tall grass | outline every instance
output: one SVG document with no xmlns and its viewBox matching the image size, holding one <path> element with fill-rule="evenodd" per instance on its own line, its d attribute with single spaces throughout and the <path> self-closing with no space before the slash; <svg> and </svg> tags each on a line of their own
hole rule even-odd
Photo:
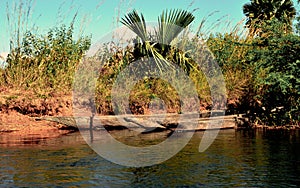
<svg viewBox="0 0 300 188">
<path fill-rule="evenodd" d="M 20 48 L 23 36 L 26 31 L 30 30 L 34 30 L 34 25 L 30 21 L 32 17 L 32 12 L 34 8 L 34 2 L 33 0 L 29 0 L 23 1 L 25 0 L 21 0 L 17 1 L 12 1 L 11 3 L 11 7 L 7 1 L 6 4 L 6 8 L 8 29 L 10 46 L 10 50 L 18 48 Z"/>
<path fill-rule="evenodd" d="M 74 24 L 78 14 L 76 12 L 71 21 L 68 25 L 60 24 L 53 28 L 49 28 L 48 32 L 44 34 L 39 34 L 36 26 L 30 22 L 34 3 L 32 0 L 19 0 L 11 3 L 12 7 L 7 2 L 7 19 L 10 30 L 10 51 L 7 59 L 5 68 L 1 70 L 0 87 L 12 88 L 22 90 L 32 90 L 36 92 L 60 92 L 58 91 L 70 92 L 72 88 L 73 76 L 76 68 L 83 55 L 90 45 L 90 37 L 79 36 L 76 40 L 74 34 Z"/>
</svg>

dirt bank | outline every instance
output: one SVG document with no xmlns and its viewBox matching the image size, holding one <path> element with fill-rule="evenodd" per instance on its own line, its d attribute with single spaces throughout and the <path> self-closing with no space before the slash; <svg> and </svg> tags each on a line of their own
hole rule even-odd
<svg viewBox="0 0 300 188">
<path fill-rule="evenodd" d="M 66 134 L 74 130 L 64 130 L 64 126 L 56 122 L 42 121 L 36 121 L 33 117 L 46 116 L 68 116 L 72 115 L 72 95 L 54 94 L 50 93 L 46 94 L 37 94 L 33 92 L 26 91 L 10 90 L 3 90 L 0 94 L 0 142 L 2 143 L 9 142 L 11 138 L 22 140 L 41 138 L 50 138 L 57 137 L 63 134 Z"/>
<path fill-rule="evenodd" d="M 44 121 L 36 121 L 32 118 L 26 115 L 23 115 L 14 111 L 10 111 L 12 112 L 6 113 L 0 112 L 0 145 L 4 145 L 21 144 L 19 143 L 28 144 L 34 142 L 38 140 L 58 137 L 65 134 L 72 132 L 72 130 L 65 130 L 61 129 L 62 125 L 54 122 Z"/>
</svg>

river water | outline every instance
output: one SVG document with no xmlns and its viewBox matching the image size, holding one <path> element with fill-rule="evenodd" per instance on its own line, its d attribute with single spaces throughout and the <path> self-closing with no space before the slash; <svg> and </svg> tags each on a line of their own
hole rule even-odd
<svg viewBox="0 0 300 188">
<path fill-rule="evenodd" d="M 96 154 L 85 142 L 79 133 L 73 133 L 59 138 L 14 144 L 0 146 L 0 186 L 5 187 L 204 187 L 214 187 L 218 186 L 225 187 L 293 187 L 300 186 L 300 136 L 299 131 L 248 131 L 222 130 L 212 145 L 204 152 L 199 154 L 198 149 L 203 132 L 196 132 L 187 146 L 175 156 L 160 164 L 148 167 L 141 167 L 137 168 L 121 166 L 108 161 Z"/>
</svg>

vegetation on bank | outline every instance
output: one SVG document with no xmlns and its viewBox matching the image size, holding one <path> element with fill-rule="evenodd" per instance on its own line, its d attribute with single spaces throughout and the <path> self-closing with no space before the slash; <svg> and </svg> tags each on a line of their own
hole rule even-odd
<svg viewBox="0 0 300 188">
<path fill-rule="evenodd" d="M 95 93 L 95 100 L 98 113 L 105 114 L 114 114 L 111 102 L 111 91 L 119 73 L 136 60 L 142 61 L 147 57 L 153 58 L 161 71 L 171 70 L 174 65 L 181 67 L 195 84 L 201 110 L 211 109 L 211 89 L 202 70 L 209 70 L 210 65 L 199 52 L 207 52 L 203 47 L 203 42 L 212 53 L 221 69 L 226 83 L 227 113 L 247 113 L 253 124 L 260 124 L 273 126 L 292 125 L 299 125 L 300 119 L 300 43 L 299 28 L 300 22 L 292 1 L 278 1 L 251 0 L 248 4 L 244 5 L 243 10 L 247 18 L 244 30 L 240 30 L 238 26 L 230 32 L 213 34 L 199 33 L 201 29 L 193 36 L 189 36 L 188 27 L 195 17 L 191 12 L 180 10 L 165 11 L 159 16 L 158 31 L 153 33 L 146 32 L 146 23 L 143 15 L 133 11 L 124 16 L 122 23 L 135 32 L 137 37 L 124 46 L 113 43 L 109 43 L 102 47 L 97 55 L 88 59 L 85 65 L 88 71 L 95 71 L 89 69 L 89 63 L 96 61 L 101 61 L 102 68 L 99 72 Z M 30 91 L 34 97 L 46 100 L 57 93 L 71 94 L 73 81 L 74 73 L 85 53 L 90 48 L 91 38 L 84 36 L 74 40 L 74 20 L 67 26 L 59 26 L 42 35 L 27 31 L 23 34 L 22 41 L 16 46 L 12 47 L 4 68 L 0 68 L 0 90 L 2 95 L 11 90 Z M 163 100 L 166 106 L 166 111 L 180 113 L 181 104 L 180 97 L 172 85 L 161 79 L 151 77 L 151 67 L 149 67 L 149 76 L 139 81 L 130 93 L 129 101 L 130 109 L 133 113 L 140 114 L 147 113 L 152 101 L 157 98 Z M 20 96 L 5 96 L 5 100 L 0 100 L 0 110 L 14 102 Z M 176 28 L 167 27 L 174 24 L 180 27 Z M 38 115 L 50 115 L 42 112 Z M 224 91 L 214 91 L 222 94 Z M 292 26 L 295 19 L 296 25 Z M 134 45 L 130 45 L 134 41 Z M 196 63 L 200 63 L 201 67 Z"/>
</svg>

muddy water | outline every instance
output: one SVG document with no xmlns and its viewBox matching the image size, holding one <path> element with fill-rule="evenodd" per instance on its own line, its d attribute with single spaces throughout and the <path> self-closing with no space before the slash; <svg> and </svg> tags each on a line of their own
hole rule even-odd
<svg viewBox="0 0 300 188">
<path fill-rule="evenodd" d="M 195 187 L 208 186 L 213 187 L 217 186 L 228 187 L 285 187 L 300 185 L 300 135 L 298 131 L 291 132 L 275 131 L 266 133 L 259 131 L 246 131 L 222 130 L 211 147 L 203 153 L 198 153 L 198 148 L 203 132 L 197 132 L 187 146 L 180 152 L 170 159 L 160 164 L 149 167 L 137 168 L 121 166 L 110 162 L 97 155 L 85 142 L 79 133 L 74 133 L 54 139 L 43 139 L 24 142 L 12 143 L 8 146 L 3 143 L 0 147 L 0 186 L 5 187 Z M 167 135 L 161 134 L 154 136 L 148 136 L 151 141 L 160 140 Z M 133 137 L 129 141 L 134 142 Z"/>
</svg>

